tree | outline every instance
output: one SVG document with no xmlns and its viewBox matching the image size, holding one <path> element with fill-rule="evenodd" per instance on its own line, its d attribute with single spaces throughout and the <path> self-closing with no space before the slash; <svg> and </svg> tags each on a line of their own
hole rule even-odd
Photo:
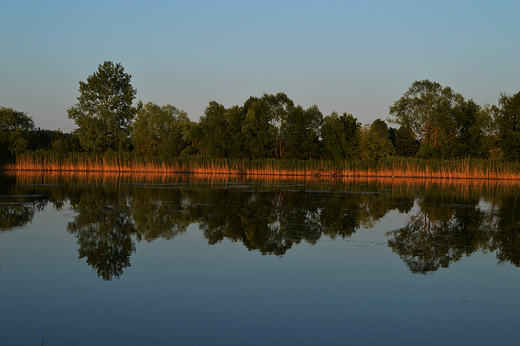
<svg viewBox="0 0 520 346">
<path fill-rule="evenodd" d="M 232 158 L 241 159 L 248 156 L 247 145 L 245 139 L 245 133 L 242 132 L 242 128 L 246 115 L 242 107 L 236 105 L 226 110 L 226 117 L 228 133 L 229 153 L 229 157 Z"/>
<path fill-rule="evenodd" d="M 363 159 L 379 160 L 378 159 L 391 156 L 395 154 L 395 149 L 390 139 L 390 135 L 386 123 L 380 119 L 376 119 L 370 126 L 365 125 L 361 133 L 360 145 L 361 157 Z"/>
<path fill-rule="evenodd" d="M 459 104 L 455 109 L 455 119 L 457 131 L 457 137 L 452 146 L 452 152 L 451 156 L 461 158 L 474 157 L 478 157 L 478 158 L 487 156 L 486 150 L 484 146 L 484 131 L 487 113 L 486 115 L 480 106 L 471 99 Z"/>
<path fill-rule="evenodd" d="M 324 146 L 325 156 L 330 159 L 337 160 L 352 160 L 357 157 L 358 150 L 358 146 L 360 138 L 361 124 L 357 119 L 350 114 L 345 113 L 340 117 L 336 112 L 332 112 L 332 114 L 324 119 L 321 131 L 322 137 L 322 142 Z"/>
<path fill-rule="evenodd" d="M 280 92 L 275 95 L 264 94 L 262 99 L 266 101 L 270 110 L 271 116 L 270 124 L 272 125 L 271 130 L 274 143 L 274 153 L 276 158 L 283 158 L 285 154 L 286 144 L 287 139 L 285 132 L 288 117 L 294 108 L 294 104 L 292 100 L 288 98 L 285 93 Z"/>
<path fill-rule="evenodd" d="M 419 149 L 420 144 L 415 137 L 411 128 L 405 126 L 401 126 L 395 132 L 395 146 L 397 155 L 403 157 L 408 157 L 415 156 Z"/>
<path fill-rule="evenodd" d="M 88 151 L 104 152 L 110 149 L 118 151 L 125 150 L 128 146 L 128 141 L 131 130 L 132 121 L 135 117 L 136 109 L 131 105 L 136 95 L 136 91 L 130 83 L 131 76 L 125 72 L 121 64 L 106 61 L 98 66 L 98 70 L 88 77 L 86 83 L 80 81 L 78 103 L 67 110 L 69 118 L 74 120 L 78 128 L 75 132 L 78 137 L 83 148 Z"/>
<path fill-rule="evenodd" d="M 273 119 L 270 106 L 265 99 L 254 97 L 250 97 L 244 104 L 242 108 L 245 115 L 242 128 L 242 132 L 245 143 L 245 151 L 250 159 L 257 159 L 269 157 L 272 152 L 273 148 L 272 127 L 271 120 Z"/>
<path fill-rule="evenodd" d="M 323 121 L 323 116 L 318 107 L 314 105 L 305 110 L 299 105 L 296 107 L 292 108 L 287 117 L 284 127 L 284 132 L 286 139 L 287 150 L 290 157 L 297 159 L 309 159 L 318 158 L 320 146 L 319 140 Z"/>
<path fill-rule="evenodd" d="M 454 141 L 458 134 L 458 129 L 455 117 L 455 108 L 459 105 L 464 102 L 464 98 L 459 94 L 454 93 L 452 89 L 448 87 L 443 88 L 440 84 L 426 80 L 414 82 L 407 92 L 389 108 L 390 115 L 395 117 L 389 121 L 403 126 L 411 128 L 416 138 L 421 144 L 419 155 L 423 157 L 443 157 L 445 149 Z"/>
<path fill-rule="evenodd" d="M 519 92 L 512 96 L 502 93 L 498 103 L 500 107 L 497 118 L 497 121 L 499 129 L 499 145 L 506 159 L 511 160 L 520 160 L 520 92 Z"/>
<path fill-rule="evenodd" d="M 28 132 L 34 129 L 34 123 L 31 117 L 24 113 L 10 108 L 0 107 L 0 147 L 2 150 L 2 154 L 0 154 L 0 159 L 6 159 L 11 155 L 15 155 L 26 150 L 28 143 Z"/>
<path fill-rule="evenodd" d="M 206 156 L 213 157 L 224 158 L 228 156 L 229 151 L 228 124 L 226 118 L 226 108 L 215 101 L 210 101 L 208 107 L 206 107 L 204 114 L 200 119 L 199 124 L 192 133 L 193 140 L 197 142 L 197 146 L 200 152 Z"/>
<path fill-rule="evenodd" d="M 132 131 L 132 143 L 135 150 L 143 154 L 162 158 L 164 160 L 174 157 L 180 156 L 184 148 L 188 145 L 186 135 L 185 122 L 189 120 L 185 111 L 179 110 L 175 107 L 171 105 L 159 106 L 150 102 L 139 109 Z"/>
</svg>

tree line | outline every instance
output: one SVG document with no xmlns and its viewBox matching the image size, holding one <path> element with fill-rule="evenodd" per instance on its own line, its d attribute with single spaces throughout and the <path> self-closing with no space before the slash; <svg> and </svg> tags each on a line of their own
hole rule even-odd
<svg viewBox="0 0 520 346">
<path fill-rule="evenodd" d="M 473 158 L 516 161 L 520 156 L 520 92 L 513 95 L 501 94 L 497 105 L 478 105 L 471 99 L 467 100 L 450 88 L 428 80 L 416 81 L 389 109 L 389 116 L 385 121 L 378 119 L 370 124 L 363 125 L 351 114 L 333 112 L 325 117 L 316 104 L 306 109 L 294 103 L 285 93 L 265 94 L 260 97 L 252 96 L 241 105 L 235 105 L 228 108 L 215 101 L 210 101 L 198 122 L 191 121 L 186 112 L 168 104 L 161 106 L 151 102 L 145 104 L 140 101 L 134 106 L 137 90 L 131 85 L 131 77 L 120 64 L 106 61 L 84 82 L 80 81 L 78 102 L 67 110 L 68 116 L 78 127 L 70 135 L 55 131 L 35 129 L 33 119 L 25 113 L 4 107 L 0 108 L 0 145 L 2 152 L 0 159 L 7 160 L 27 150 L 50 150 L 60 152 L 120 152 L 129 151 L 167 161 L 175 157 L 200 156 L 211 158 L 325 160 L 375 160 L 394 156 L 432 159 Z M 398 126 L 389 128 L 387 122 Z"/>
</svg>

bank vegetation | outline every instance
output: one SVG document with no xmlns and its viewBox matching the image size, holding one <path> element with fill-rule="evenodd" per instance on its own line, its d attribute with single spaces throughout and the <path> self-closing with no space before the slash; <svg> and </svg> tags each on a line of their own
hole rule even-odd
<svg viewBox="0 0 520 346">
<path fill-rule="evenodd" d="M 6 170 L 137 172 L 314 176 L 367 176 L 437 178 L 520 179 L 520 92 L 514 95 L 500 94 L 498 105 L 479 105 L 446 87 L 428 80 L 416 81 L 389 109 L 388 118 L 363 125 L 351 114 L 333 112 L 325 117 L 316 105 L 305 108 L 296 104 L 284 93 L 251 96 L 241 105 L 227 107 L 215 101 L 210 101 L 199 121 L 191 121 L 187 113 L 171 105 L 162 106 L 152 103 L 134 102 L 137 91 L 130 83 L 131 77 L 120 64 L 105 62 L 84 82 L 80 82 L 78 102 L 67 110 L 68 117 L 76 122 L 77 129 L 70 133 L 36 129 L 31 116 L 11 108 L 0 107 L 0 168 Z"/>
</svg>

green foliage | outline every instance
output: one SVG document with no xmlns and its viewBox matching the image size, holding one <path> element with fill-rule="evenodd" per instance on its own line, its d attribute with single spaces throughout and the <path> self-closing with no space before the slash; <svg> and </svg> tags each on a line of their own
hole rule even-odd
<svg viewBox="0 0 520 346">
<path fill-rule="evenodd" d="M 359 144 L 360 156 L 362 160 L 377 160 L 395 155 L 395 149 L 390 139 L 390 135 L 386 123 L 380 119 L 376 119 L 371 125 L 365 125 L 360 134 L 360 142 Z"/>
<path fill-rule="evenodd" d="M 472 100 L 460 102 L 454 110 L 454 115 L 456 124 L 456 128 L 458 132 L 456 139 L 447 152 L 447 157 L 458 157 L 462 158 L 469 157 L 487 157 L 488 151 L 485 146 L 484 137 L 484 125 L 488 120 L 486 111 L 484 110 Z"/>
<path fill-rule="evenodd" d="M 303 160 L 308 159 L 314 159 L 319 157 L 320 145 L 319 141 L 323 116 L 318 107 L 314 105 L 305 110 L 299 105 L 291 109 L 283 126 L 283 131 L 285 136 L 288 155 L 287 156 L 291 158 Z"/>
<path fill-rule="evenodd" d="M 227 140 L 229 148 L 229 158 L 240 158 L 247 157 L 245 135 L 242 131 L 242 127 L 245 119 L 245 114 L 242 108 L 236 105 L 226 110 L 226 117 L 228 134 L 227 135 Z"/>
<path fill-rule="evenodd" d="M 197 144 L 197 148 L 203 155 L 211 157 L 227 157 L 229 152 L 228 131 L 228 126 L 226 118 L 226 110 L 224 106 L 212 100 L 205 109 L 204 116 L 200 118 L 199 126 L 194 129 L 192 135 Z"/>
<path fill-rule="evenodd" d="M 269 105 L 265 98 L 250 97 L 244 104 L 242 108 L 245 115 L 245 117 L 242 128 L 243 138 L 245 142 L 245 151 L 247 154 L 246 158 L 257 159 L 271 157 L 273 149 L 272 132 L 271 120 L 274 118 Z"/>
<path fill-rule="evenodd" d="M 47 130 L 40 129 L 34 130 L 29 132 L 28 139 L 29 143 L 28 146 L 28 150 L 51 150 L 64 153 L 72 150 L 71 146 L 71 142 L 72 136 L 69 134 L 65 134 L 58 130 Z"/>
<path fill-rule="evenodd" d="M 420 145 L 414 135 L 410 127 L 401 126 L 398 130 L 395 131 L 395 144 L 396 152 L 398 156 L 407 157 L 415 156 L 416 155 Z"/>
<path fill-rule="evenodd" d="M 358 154 L 358 148 L 360 139 L 361 125 L 356 118 L 349 114 L 345 113 L 340 117 L 335 111 L 329 116 L 325 117 L 321 132 L 325 158 L 333 160 L 352 160 L 356 158 Z"/>
<path fill-rule="evenodd" d="M 273 141 L 274 151 L 274 158 L 283 158 L 286 153 L 286 149 L 287 135 L 286 131 L 287 127 L 287 120 L 289 116 L 294 109 L 294 105 L 293 101 L 289 99 L 285 93 L 279 93 L 275 95 L 264 94 L 263 99 L 266 101 L 271 113 L 271 119 L 270 121 Z"/>
<path fill-rule="evenodd" d="M 78 104 L 68 109 L 68 117 L 74 120 L 78 128 L 75 132 L 83 148 L 88 151 L 103 152 L 110 150 L 122 151 L 128 148 L 129 142 L 128 140 L 136 110 L 132 105 L 136 92 L 130 82 L 131 76 L 125 72 L 121 64 L 107 61 L 99 65 L 98 70 L 88 77 L 86 83 L 80 81 Z"/>
<path fill-rule="evenodd" d="M 153 103 L 148 103 L 139 109 L 133 128 L 131 141 L 135 151 L 139 153 L 155 157 L 159 157 L 164 160 L 180 156 L 182 152 L 188 145 L 187 141 L 191 123 L 186 112 L 182 111 L 171 105 L 159 106 Z"/>
<path fill-rule="evenodd" d="M 29 141 L 28 140 L 30 131 L 34 129 L 34 123 L 31 117 L 24 113 L 10 108 L 0 107 L 0 162 L 11 159 L 15 155 L 22 153 L 28 148 Z"/>
<path fill-rule="evenodd" d="M 465 101 L 462 95 L 454 93 L 452 89 L 448 87 L 443 87 L 438 83 L 427 80 L 415 81 L 409 89 L 403 96 L 390 107 L 390 115 L 394 117 L 391 121 L 400 125 L 411 128 L 417 139 L 422 143 L 418 155 L 425 158 L 446 157 L 446 148 L 455 140 L 458 134 L 459 128 L 456 118 L 457 107 Z"/>
<path fill-rule="evenodd" d="M 499 145 L 505 158 L 509 160 L 520 160 L 520 92 L 519 92 L 512 96 L 502 93 L 499 102 L 500 109 L 498 111 L 497 121 L 499 129 Z"/>
<path fill-rule="evenodd" d="M 275 95 L 264 94 L 261 98 L 251 97 L 241 106 L 234 106 L 228 109 L 214 101 L 210 102 L 199 122 L 198 126 L 194 126 L 191 132 L 191 138 L 201 154 L 210 157 L 250 159 L 267 158 L 275 157 L 280 158 L 286 157 L 307 159 L 319 157 L 319 142 L 321 126 L 323 117 L 317 106 L 313 106 L 304 111 L 301 106 L 295 107 L 292 101 L 282 92 Z"/>
</svg>

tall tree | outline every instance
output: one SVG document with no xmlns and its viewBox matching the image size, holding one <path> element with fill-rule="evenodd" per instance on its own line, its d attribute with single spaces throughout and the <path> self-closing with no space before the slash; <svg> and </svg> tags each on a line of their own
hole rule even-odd
<svg viewBox="0 0 520 346">
<path fill-rule="evenodd" d="M 286 138 L 288 155 L 293 158 L 298 159 L 311 159 L 318 158 L 320 154 L 320 145 L 319 141 L 321 134 L 321 128 L 323 121 L 323 116 L 318 107 L 314 105 L 305 110 L 299 105 L 291 109 L 284 125 L 284 131 Z"/>
<path fill-rule="evenodd" d="M 242 127 L 244 123 L 245 117 L 246 115 L 242 107 L 236 105 L 226 110 L 226 119 L 228 127 L 229 156 L 229 157 L 234 158 L 241 159 L 248 156 L 248 152 L 247 147 L 245 140 L 245 135 L 242 131 Z"/>
<path fill-rule="evenodd" d="M 520 160 L 520 92 L 519 92 L 512 96 L 502 93 L 499 102 L 499 113 L 497 118 L 497 122 L 499 127 L 499 144 L 506 159 L 511 160 Z"/>
<path fill-rule="evenodd" d="M 350 114 L 345 113 L 339 117 L 336 112 L 332 112 L 332 114 L 324 118 L 321 131 L 322 139 L 326 158 L 336 160 L 352 160 L 357 157 L 359 140 L 360 140 L 361 124 L 357 119 Z"/>
<path fill-rule="evenodd" d="M 278 158 L 282 158 L 285 156 L 287 136 L 286 137 L 287 120 L 294 108 L 294 104 L 292 100 L 288 98 L 286 94 L 281 92 L 274 95 L 264 94 L 262 99 L 266 101 L 271 114 L 270 119 L 272 138 L 274 142 L 274 157 Z"/>
<path fill-rule="evenodd" d="M 421 144 L 419 155 L 423 157 L 442 157 L 446 148 L 455 140 L 458 134 L 457 123 L 455 119 L 455 108 L 465 100 L 460 94 L 454 93 L 452 89 L 448 87 L 443 87 L 438 83 L 427 80 L 415 81 L 409 89 L 404 95 L 389 108 L 390 115 L 394 117 L 391 121 L 398 124 L 412 129 L 417 139 Z"/>
<path fill-rule="evenodd" d="M 268 103 L 265 99 L 254 97 L 250 97 L 244 104 L 242 108 L 245 114 L 245 117 L 242 128 L 243 137 L 246 145 L 246 150 L 249 158 L 254 159 L 266 158 L 271 156 L 273 147 L 272 128 L 271 122 L 272 118 L 271 110 Z"/>
<path fill-rule="evenodd" d="M 115 64 L 111 61 L 106 61 L 98 66 L 98 70 L 88 77 L 86 83 L 80 81 L 78 104 L 68 109 L 68 117 L 74 120 L 78 128 L 75 132 L 78 137 L 83 148 L 89 151 L 104 152 L 110 149 L 120 151 L 125 150 L 128 145 L 132 122 L 135 116 L 136 109 L 131 105 L 136 95 L 136 91 L 130 83 L 131 75 L 127 74 L 120 63 Z"/>
<path fill-rule="evenodd" d="M 486 120 L 482 108 L 471 99 L 458 104 L 455 110 L 455 119 L 457 131 L 457 137 L 452 146 L 452 157 L 466 158 L 469 157 L 487 157 L 486 149 L 484 146 L 484 132 L 485 122 Z"/>
<path fill-rule="evenodd" d="M 206 107 L 204 114 L 200 119 L 198 127 L 195 127 L 192 133 L 193 138 L 197 143 L 197 147 L 202 154 L 208 156 L 221 158 L 228 157 L 229 151 L 228 124 L 226 117 L 226 108 L 215 101 L 210 101 L 208 107 Z"/>
</svg>

